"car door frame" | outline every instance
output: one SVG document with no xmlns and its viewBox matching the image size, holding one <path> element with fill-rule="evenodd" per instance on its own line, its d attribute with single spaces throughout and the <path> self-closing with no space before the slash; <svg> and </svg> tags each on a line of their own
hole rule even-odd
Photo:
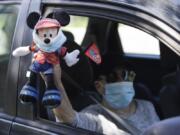
<svg viewBox="0 0 180 135">
<path fill-rule="evenodd" d="M 167 32 L 165 28 L 153 22 L 150 22 L 151 18 L 157 21 L 161 21 L 152 16 L 136 8 L 122 4 L 118 5 L 107 5 L 103 2 L 102 5 L 98 2 L 93 3 L 89 2 L 85 3 L 78 1 L 63 1 L 57 0 L 53 1 L 49 0 L 39 0 L 35 2 L 31 1 L 29 9 L 23 19 L 23 24 L 28 12 L 37 11 L 41 11 L 45 7 L 50 5 L 55 6 L 64 7 L 68 13 L 75 15 L 89 16 L 110 19 L 114 21 L 118 21 L 124 23 L 140 29 L 149 33 L 163 41 L 163 42 L 177 53 L 180 51 L 176 49 L 178 44 L 176 34 L 172 35 L 171 33 L 177 33 L 175 30 L 165 24 L 164 25 L 169 28 Z M 12 133 L 15 134 L 39 134 L 73 134 L 97 134 L 99 133 L 92 132 L 60 123 L 57 123 L 42 119 L 38 117 L 38 111 L 36 107 L 32 106 L 25 106 L 20 104 L 16 97 L 17 109 L 17 116 L 14 120 L 12 128 Z M 31 61 L 27 59 L 32 56 L 28 56 L 18 60 L 19 66 L 19 73 L 18 84 L 17 88 L 19 93 L 20 89 L 24 83 L 26 79 L 24 75 Z M 24 33 L 19 36 L 24 38 L 23 39 L 19 45 L 19 46 L 24 45 L 31 44 L 32 37 L 30 29 L 25 25 L 23 32 Z M 142 13 L 135 15 L 134 12 Z M 13 48 L 15 49 L 18 45 L 16 44 Z"/>
</svg>

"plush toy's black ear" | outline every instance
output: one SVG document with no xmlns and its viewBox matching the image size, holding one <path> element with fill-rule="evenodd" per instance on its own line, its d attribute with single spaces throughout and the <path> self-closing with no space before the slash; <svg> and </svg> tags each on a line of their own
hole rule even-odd
<svg viewBox="0 0 180 135">
<path fill-rule="evenodd" d="M 66 12 L 63 10 L 57 10 L 55 11 L 54 11 L 48 15 L 47 14 L 47 18 L 52 18 L 58 20 L 61 25 L 64 26 L 68 25 L 70 21 L 70 17 L 67 12 Z"/>
<path fill-rule="evenodd" d="M 32 30 L 40 18 L 40 13 L 36 12 L 31 12 L 27 18 L 26 22 L 27 20 L 27 24 Z"/>
<path fill-rule="evenodd" d="M 67 12 L 66 12 L 62 10 L 60 11 L 55 11 L 54 14 L 54 18 L 58 20 L 62 26 L 64 26 L 68 25 L 70 21 L 70 17 Z"/>
</svg>

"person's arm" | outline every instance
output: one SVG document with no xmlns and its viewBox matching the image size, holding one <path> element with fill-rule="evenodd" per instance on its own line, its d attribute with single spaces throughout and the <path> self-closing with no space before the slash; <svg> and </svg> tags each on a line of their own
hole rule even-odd
<svg viewBox="0 0 180 135">
<path fill-rule="evenodd" d="M 61 90 L 62 98 L 62 102 L 60 106 L 54 109 L 53 110 L 53 111 L 55 115 L 59 120 L 73 125 L 74 126 L 85 129 L 97 132 L 106 134 L 121 135 L 129 135 L 129 134 L 120 129 L 113 123 L 100 114 L 99 115 L 95 115 L 91 113 L 86 112 L 86 113 L 81 112 L 79 113 L 74 110 L 68 98 L 62 83 L 61 80 L 61 70 L 59 65 L 55 65 L 54 68 L 55 82 L 57 87 Z"/>
<path fill-rule="evenodd" d="M 66 123 L 70 123 L 71 124 L 75 118 L 76 113 L 74 109 L 73 109 L 71 104 L 66 93 L 61 81 L 61 69 L 59 65 L 58 64 L 54 66 L 54 71 L 55 83 L 57 87 L 57 88 L 61 90 L 62 100 L 61 105 L 58 107 L 54 109 L 53 110 L 54 113 L 57 118 L 62 121 Z"/>
</svg>

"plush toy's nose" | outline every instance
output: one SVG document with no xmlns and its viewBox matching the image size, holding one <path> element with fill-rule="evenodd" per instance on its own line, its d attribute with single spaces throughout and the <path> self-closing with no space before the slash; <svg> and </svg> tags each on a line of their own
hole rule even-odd
<svg viewBox="0 0 180 135">
<path fill-rule="evenodd" d="M 48 38 L 47 38 L 43 41 L 47 44 L 50 43 L 50 39 Z"/>
</svg>

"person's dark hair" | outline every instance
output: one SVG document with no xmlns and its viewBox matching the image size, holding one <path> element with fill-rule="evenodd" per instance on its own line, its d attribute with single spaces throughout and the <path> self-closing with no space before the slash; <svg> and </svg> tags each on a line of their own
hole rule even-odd
<svg viewBox="0 0 180 135">
<path fill-rule="evenodd" d="M 117 66 L 117 68 L 116 66 L 108 76 L 107 78 L 107 82 L 114 82 L 119 81 L 123 81 L 123 79 L 125 75 L 125 71 L 123 66 Z"/>
</svg>

